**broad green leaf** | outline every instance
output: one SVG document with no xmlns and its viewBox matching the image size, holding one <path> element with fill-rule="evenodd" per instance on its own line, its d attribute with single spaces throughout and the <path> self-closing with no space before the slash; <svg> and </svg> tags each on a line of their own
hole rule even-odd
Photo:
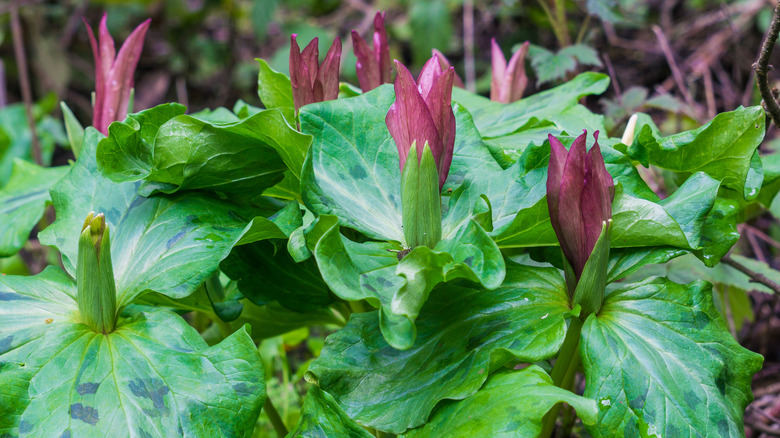
<svg viewBox="0 0 780 438">
<path fill-rule="evenodd" d="M 261 306 L 277 300 L 285 308 L 301 312 L 312 311 L 330 304 L 334 299 L 318 270 L 316 262 L 312 259 L 296 264 L 283 245 L 278 248 L 271 241 L 258 241 L 250 244 L 235 247 L 230 254 L 221 264 L 222 271 L 238 283 L 238 288 L 244 296 L 254 303 Z"/>
<path fill-rule="evenodd" d="M 64 101 L 59 103 L 63 116 L 69 145 L 75 157 L 78 158 L 80 153 L 84 135 L 84 128 L 72 112 L 66 103 Z"/>
<path fill-rule="evenodd" d="M 284 74 L 276 71 L 271 68 L 265 60 L 261 59 L 256 59 L 259 64 L 258 87 L 258 94 L 260 99 L 265 107 L 271 109 L 279 109 L 290 124 L 295 124 L 294 104 L 290 79 Z"/>
<path fill-rule="evenodd" d="M 624 20 L 620 10 L 620 2 L 617 0 L 587 0 L 585 3 L 589 14 L 597 16 L 600 19 L 607 22 L 616 23 Z"/>
<path fill-rule="evenodd" d="M 145 436 L 250 437 L 265 396 L 262 360 L 246 330 L 240 330 L 210 349 L 197 332 L 178 316 L 168 311 L 142 312 L 124 312 L 115 331 L 107 335 L 95 333 L 79 322 L 75 283 L 61 270 L 51 267 L 35 277 L 0 277 L 0 364 L 0 433 L 15 436 L 69 436 L 102 437 L 122 432 L 134 436 Z"/>
<path fill-rule="evenodd" d="M 308 391 L 303 406 L 300 418 L 297 425 L 286 437 L 291 438 L 330 438 L 334 437 L 351 438 L 372 438 L 373 436 L 347 416 L 330 394 L 326 393 L 316 386 L 312 386 Z"/>
<path fill-rule="evenodd" d="M 262 340 L 285 334 L 304 327 L 316 326 L 330 326 L 343 327 L 346 323 L 342 312 L 346 313 L 346 310 L 337 311 L 329 307 L 325 307 L 307 312 L 299 312 L 287 309 L 275 302 L 260 306 L 245 301 L 244 310 L 238 319 L 230 323 L 231 329 L 236 331 L 248 323 L 252 328 L 252 338 L 258 343 Z"/>
<path fill-rule="evenodd" d="M 507 278 L 500 288 L 490 291 L 445 284 L 439 286 L 430 297 L 417 320 L 418 337 L 410 350 L 398 351 L 385 341 L 379 331 L 380 318 L 377 312 L 353 314 L 345 328 L 329 336 L 319 358 L 310 365 L 307 380 L 315 382 L 334 397 L 348 415 L 364 425 L 395 433 L 425 424 L 436 403 L 445 399 L 463 399 L 473 394 L 481 387 L 491 370 L 496 369 L 512 358 L 532 362 L 549 358 L 558 351 L 565 335 L 565 314 L 570 310 L 564 282 L 556 269 L 523 266 L 510 263 L 507 269 Z"/>
<path fill-rule="evenodd" d="M 392 242 L 371 242 L 357 243 L 341 235 L 337 218 L 323 214 L 309 230 L 306 237 L 308 247 L 314 255 L 323 279 L 334 293 L 341 298 L 350 301 L 364 300 L 381 309 L 381 329 L 384 336 L 394 348 L 407 349 L 413 344 L 416 334 L 414 322 L 434 286 L 439 283 L 459 278 L 465 278 L 492 289 L 499 286 L 504 278 L 505 265 L 501 253 L 483 229 L 472 220 L 458 230 L 462 231 L 442 241 L 432 250 L 426 247 L 418 247 L 399 258 L 402 247 Z"/>
<path fill-rule="evenodd" d="M 608 269 L 608 283 L 614 282 L 630 275 L 647 265 L 664 263 L 674 258 L 684 255 L 688 252 L 680 248 L 668 247 L 649 247 L 645 248 L 640 247 L 636 248 L 622 248 L 612 249 L 610 253 L 610 261 Z"/>
<path fill-rule="evenodd" d="M 631 436 L 708 436 L 733 437 L 744 436 L 742 416 L 752 397 L 750 386 L 753 374 L 761 368 L 763 357 L 741 347 L 729 333 L 722 317 L 713 304 L 710 286 L 700 281 L 683 286 L 662 278 L 657 278 L 623 286 L 607 295 L 600 313 L 589 318 L 583 328 L 580 350 L 586 376 L 585 397 L 597 400 L 602 406 L 610 406 L 609 410 L 600 412 L 598 423 L 587 428 L 593 437 Z"/>
<path fill-rule="evenodd" d="M 519 371 L 504 370 L 491 375 L 484 386 L 475 394 L 463 400 L 443 402 L 436 410 L 429 422 L 419 429 L 411 430 L 405 437 L 412 438 L 452 438 L 468 436 L 476 437 L 517 438 L 538 436 L 542 431 L 544 415 L 557 403 L 564 402 L 575 408 L 578 416 L 585 424 L 592 424 L 596 421 L 599 411 L 596 402 L 555 386 L 547 373 L 538 366 L 533 365 Z"/>
<path fill-rule="evenodd" d="M 124 121 L 112 123 L 109 127 L 109 136 L 103 139 L 97 149 L 97 161 L 100 168 L 107 177 L 116 182 L 135 181 L 148 175 L 151 171 L 151 164 L 156 134 L 161 126 L 176 116 L 183 115 L 186 111 L 186 107 L 177 103 L 167 103 L 129 115 Z"/>
<path fill-rule="evenodd" d="M 513 133 L 531 121 L 550 120 L 558 124 L 562 124 L 560 118 L 573 108 L 578 107 L 579 100 L 584 96 L 604 93 L 609 84 L 609 77 L 601 73 L 588 72 L 579 75 L 570 81 L 551 89 L 524 98 L 511 104 L 501 104 L 458 88 L 453 88 L 453 101 L 457 102 L 466 107 L 473 117 L 477 128 L 484 138 L 492 138 L 505 136 Z M 581 117 L 575 128 L 582 129 L 589 126 L 582 124 Z M 580 134 L 575 131 L 569 134 Z M 575 129 L 567 127 L 561 129 Z"/>
<path fill-rule="evenodd" d="M 111 250 L 117 288 L 119 307 L 128 304 L 137 295 L 150 290 L 178 298 L 189 295 L 217 270 L 220 261 L 225 258 L 244 233 L 248 223 L 255 212 L 241 210 L 235 205 L 218 200 L 202 192 L 192 192 L 172 197 L 142 197 L 137 194 L 138 182 L 113 182 L 98 172 L 95 157 L 96 146 L 102 135 L 94 129 L 86 128 L 82 153 L 67 175 L 51 188 L 51 194 L 58 220 L 39 234 L 41 242 L 59 249 L 63 257 L 63 264 L 68 272 L 74 275 L 78 240 L 84 219 L 90 211 L 104 212 L 111 234 Z"/>
<path fill-rule="evenodd" d="M 720 260 L 736 244 L 740 237 L 739 231 L 737 230 L 736 217 L 739 212 L 739 208 L 736 201 L 717 198 L 714 205 L 709 213 L 702 229 L 701 244 L 702 249 L 694 252 L 708 267 L 714 267 Z"/>
<path fill-rule="evenodd" d="M 646 167 L 650 164 L 673 171 L 687 173 L 704 172 L 716 179 L 721 180 L 723 185 L 738 191 L 749 201 L 756 198 L 763 178 L 758 175 L 760 160 L 756 164 L 754 154 L 764 137 L 765 113 L 759 105 L 719 114 L 706 124 L 696 129 L 665 137 L 661 137 L 648 126 L 644 126 L 635 136 L 634 143 L 627 148 L 627 153 Z"/>
<path fill-rule="evenodd" d="M 575 70 L 578 65 L 587 66 L 602 66 L 601 62 L 595 49 L 585 44 L 577 44 L 565 47 L 555 53 L 537 45 L 530 45 L 528 55 L 531 61 L 531 65 L 536 72 L 537 80 L 537 86 L 545 83 L 564 78 L 569 73 Z"/>
<path fill-rule="evenodd" d="M 68 170 L 68 166 L 48 168 L 43 168 L 26 161 L 16 159 L 8 184 L 0 189 L 0 223 L 4 224 L 0 232 L 0 257 L 10 256 L 20 250 L 27 240 L 33 228 L 40 220 L 45 210 L 45 206 L 50 201 L 49 188 L 63 177 Z"/>
</svg>

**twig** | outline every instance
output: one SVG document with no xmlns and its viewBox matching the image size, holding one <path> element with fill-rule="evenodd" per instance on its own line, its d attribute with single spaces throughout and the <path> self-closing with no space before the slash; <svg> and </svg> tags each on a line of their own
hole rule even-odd
<svg viewBox="0 0 780 438">
<path fill-rule="evenodd" d="M 780 285 L 762 274 L 754 271 L 731 258 L 730 256 L 726 255 L 720 260 L 724 263 L 738 270 L 751 278 L 751 281 L 762 284 L 772 290 L 776 294 L 780 295 Z"/>
<path fill-rule="evenodd" d="M 760 432 L 771 436 L 775 436 L 780 437 L 780 430 L 774 429 L 771 428 L 758 422 L 752 422 L 746 421 L 745 423 L 747 427 L 749 427 Z"/>
<path fill-rule="evenodd" d="M 622 103 L 622 95 L 621 88 L 618 81 L 611 59 L 607 53 L 603 53 L 603 59 L 610 77 L 611 78 L 611 82 L 615 90 L 616 96 L 618 101 Z"/>
<path fill-rule="evenodd" d="M 762 45 L 758 60 L 752 65 L 756 73 L 756 81 L 767 111 L 776 126 L 780 126 L 780 106 L 773 94 L 768 81 L 768 73 L 772 68 L 768 63 L 776 41 L 780 32 L 780 2 L 778 2 L 774 12 L 770 27 Z"/>
<path fill-rule="evenodd" d="M 778 242 L 760 230 L 750 225 L 746 224 L 741 224 L 742 231 L 743 230 L 753 234 L 768 244 L 776 248 L 780 249 L 780 242 Z"/>
<path fill-rule="evenodd" d="M 464 0 L 463 4 L 464 48 L 464 62 L 466 82 L 467 89 L 472 92 L 476 92 L 475 54 L 474 53 L 474 5 L 473 0 Z"/>
<path fill-rule="evenodd" d="M 694 101 L 687 88 L 684 81 L 683 76 L 675 60 L 667 39 L 658 25 L 654 25 L 652 29 L 656 36 L 672 72 L 673 77 L 678 88 L 682 94 L 686 102 L 689 106 L 694 107 Z"/>
<path fill-rule="evenodd" d="M 32 153 L 35 163 L 42 166 L 42 159 L 40 146 L 36 132 L 32 105 L 33 105 L 28 73 L 27 66 L 26 57 L 24 49 L 22 31 L 18 11 L 18 9 L 15 4 L 10 10 L 10 17 L 12 36 L 16 60 L 18 65 L 19 81 L 31 135 Z"/>
<path fill-rule="evenodd" d="M 769 263 L 761 248 L 758 241 L 757 242 L 756 236 L 752 233 L 747 233 L 747 238 L 751 248 L 754 254 L 756 259 L 764 263 Z"/>
<path fill-rule="evenodd" d="M 0 108 L 6 107 L 7 103 L 7 90 L 5 76 L 5 67 L 4 62 L 0 58 Z"/>
<path fill-rule="evenodd" d="M 715 117 L 717 113 L 714 91 L 714 89 L 711 69 L 707 68 L 709 69 L 704 70 L 703 78 L 704 80 L 705 96 L 707 107 L 707 113 L 709 120 Z"/>
</svg>

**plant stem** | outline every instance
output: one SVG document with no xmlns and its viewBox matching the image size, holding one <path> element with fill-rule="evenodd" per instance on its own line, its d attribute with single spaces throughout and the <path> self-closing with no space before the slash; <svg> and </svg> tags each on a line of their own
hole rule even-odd
<svg viewBox="0 0 780 438">
<path fill-rule="evenodd" d="M 564 389 L 568 389 L 565 384 L 571 385 L 580 361 L 579 350 L 579 344 L 581 331 L 584 323 L 579 317 L 572 317 L 562 346 L 558 357 L 551 373 L 552 380 L 555 385 Z M 545 416 L 543 422 L 543 430 L 539 437 L 546 438 L 550 437 L 555 427 L 555 423 L 561 406 L 559 402 Z"/>
<path fill-rule="evenodd" d="M 568 30 L 568 25 L 565 10 L 565 0 L 555 0 L 555 10 L 556 26 L 562 38 L 560 41 L 562 47 L 566 47 L 572 44 L 571 42 Z"/>
<path fill-rule="evenodd" d="M 770 27 L 761 47 L 759 58 L 752 66 L 756 73 L 756 80 L 760 93 L 765 104 L 766 110 L 775 125 L 780 127 L 780 107 L 769 85 L 768 78 L 768 73 L 772 68 L 768 63 L 776 41 L 780 32 L 780 3 L 778 3 L 775 9 Z"/>
<path fill-rule="evenodd" d="M 270 397 L 267 396 L 263 409 L 271 422 L 279 438 L 283 438 L 289 433 L 281 417 L 271 401 Z"/>
</svg>

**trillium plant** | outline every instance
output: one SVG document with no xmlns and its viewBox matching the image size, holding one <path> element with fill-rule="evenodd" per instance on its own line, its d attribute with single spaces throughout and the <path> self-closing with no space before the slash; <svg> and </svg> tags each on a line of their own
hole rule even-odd
<svg viewBox="0 0 780 438">
<path fill-rule="evenodd" d="M 57 217 L 37 235 L 41 243 L 57 250 L 61 257 L 35 276 L 0 276 L 0 437 L 243 437 L 264 436 L 257 419 L 272 423 L 280 437 L 506 437 L 563 436 L 624 437 L 744 437 L 743 414 L 752 397 L 751 380 L 764 360 L 735 341 L 709 283 L 699 280 L 683 285 L 648 269 L 684 255 L 713 268 L 736 243 L 741 212 L 772 199 L 780 186 L 765 183 L 758 147 L 764 138 L 766 116 L 760 105 L 722 113 L 696 129 L 664 137 L 648 115 L 636 114 L 622 138 L 605 136 L 604 118 L 581 104 L 583 98 L 606 91 L 609 77 L 588 71 L 545 91 L 526 96 L 525 44 L 507 58 L 496 40 L 492 41 L 491 99 L 468 91 L 445 56 L 437 50 L 415 77 L 401 59 L 391 64 L 392 29 L 382 12 L 375 17 L 370 43 L 352 32 L 359 86 L 339 83 L 342 43 L 337 37 L 321 62 L 316 38 L 301 51 L 296 35 L 290 36 L 289 77 L 259 60 L 258 91 L 262 106 L 246 104 L 194 113 L 174 102 L 133 113 L 130 88 L 149 22 L 142 23 L 116 53 L 103 17 L 96 39 L 89 29 L 97 67 L 93 126 L 83 128 L 67 110 L 65 128 L 78 159 L 65 167 L 42 168 L 20 160 L 0 193 L 0 256 L 17 253 L 50 202 Z M 266 346 L 269 340 L 301 329 L 324 334 L 324 342 L 294 374 L 305 393 L 294 421 L 281 419 Z M 658 195 L 644 179 L 650 166 L 675 178 L 675 190 Z"/>
</svg>

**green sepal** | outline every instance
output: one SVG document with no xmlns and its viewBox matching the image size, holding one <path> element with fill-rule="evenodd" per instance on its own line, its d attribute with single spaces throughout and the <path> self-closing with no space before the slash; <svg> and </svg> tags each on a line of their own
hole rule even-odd
<svg viewBox="0 0 780 438">
<path fill-rule="evenodd" d="M 82 146 L 84 134 L 84 129 L 80 122 L 77 119 L 65 102 L 60 102 L 60 107 L 63 114 L 64 122 L 68 140 L 70 146 L 75 158 L 78 158 Z"/>
<path fill-rule="evenodd" d="M 111 258 L 109 229 L 102 214 L 95 215 L 92 211 L 85 220 L 79 240 L 77 270 L 77 298 L 81 322 L 88 326 L 96 332 L 105 334 L 113 332 L 117 321 L 116 289 Z"/>
<path fill-rule="evenodd" d="M 572 303 L 582 305 L 582 317 L 584 318 L 593 313 L 598 312 L 602 303 L 607 282 L 607 275 L 609 260 L 612 219 L 603 222 L 602 231 L 586 263 L 581 276 L 577 284 L 573 297 Z"/>
<path fill-rule="evenodd" d="M 441 200 L 438 175 L 434 158 L 427 142 L 425 143 L 422 158 L 418 163 L 416 142 L 413 142 L 402 172 L 401 184 L 403 228 L 407 246 L 411 249 L 422 245 L 433 249 L 441 239 L 442 232 L 441 219 Z"/>
</svg>

